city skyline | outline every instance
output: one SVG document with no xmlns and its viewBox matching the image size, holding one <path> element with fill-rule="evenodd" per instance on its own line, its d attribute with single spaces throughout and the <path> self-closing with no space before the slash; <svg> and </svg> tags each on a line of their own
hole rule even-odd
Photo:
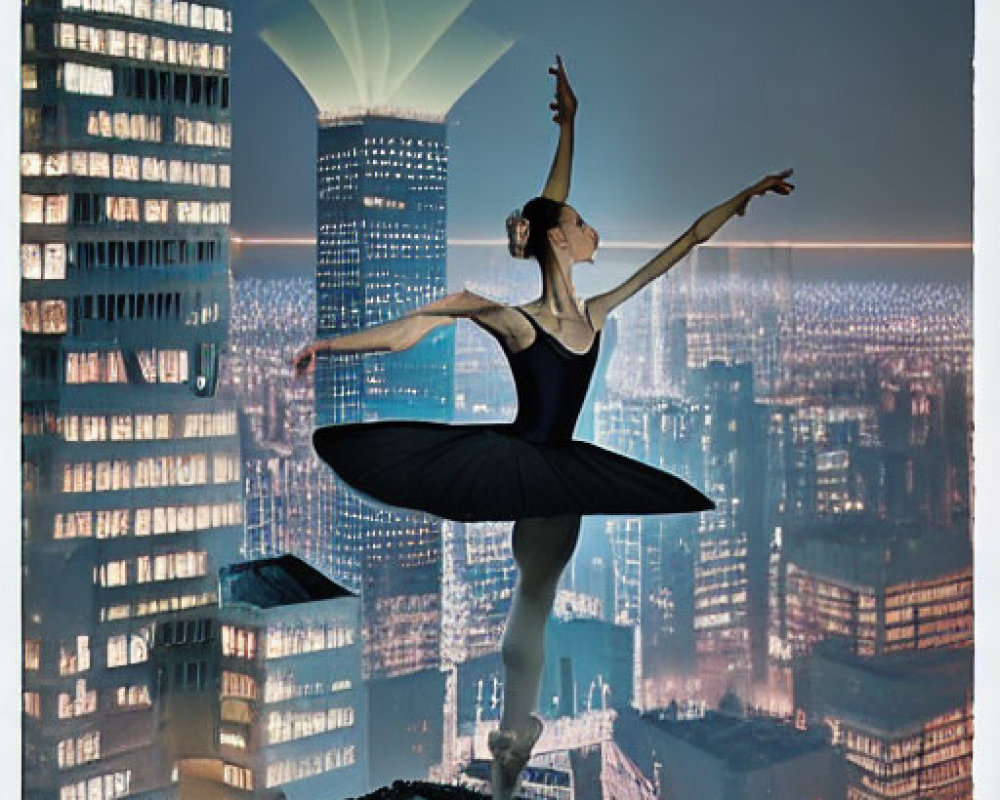
<svg viewBox="0 0 1000 800">
<path fill-rule="evenodd" d="M 785 362 L 799 378 L 785 385 L 788 375 L 779 369 L 768 373 L 766 384 L 774 395 L 763 402 L 773 404 L 776 414 L 770 418 L 769 437 L 780 429 L 789 437 L 775 451 L 775 458 L 804 461 L 787 474 L 797 481 L 806 480 L 781 500 L 798 497 L 815 504 L 817 514 L 851 511 L 862 499 L 869 512 L 896 514 L 907 507 L 907 496 L 917 492 L 923 513 L 938 517 L 967 509 L 968 484 L 961 484 L 962 444 L 954 435 L 945 445 L 940 441 L 941 430 L 959 430 L 965 409 L 960 399 L 970 390 L 946 379 L 949 369 L 965 374 L 971 365 L 965 328 L 968 324 L 968 291 L 937 287 L 935 274 L 958 278 L 958 284 L 967 284 L 970 275 L 969 246 L 965 241 L 936 242 L 934 247 L 911 241 L 854 242 L 850 248 L 832 240 L 791 243 L 783 238 L 736 241 L 720 244 L 705 249 L 705 257 L 723 256 L 720 263 L 728 262 L 734 279 L 750 278 L 735 266 L 744 260 L 738 251 L 762 250 L 766 254 L 761 262 L 769 270 L 767 252 L 780 244 L 790 255 L 792 266 L 813 262 L 838 266 L 869 253 L 910 264 L 912 283 L 936 284 L 929 289 L 910 288 L 875 274 L 857 284 L 825 284 L 811 280 L 808 271 L 792 276 L 800 294 L 787 296 L 792 312 L 792 339 L 781 325 L 781 298 L 776 298 L 777 316 L 772 318 L 769 306 L 761 319 L 769 326 L 766 341 L 749 342 L 750 350 L 764 343 L 764 351 L 748 353 L 767 370 L 773 369 L 769 347 L 780 341 L 798 343 L 803 349 Z M 717 288 L 710 281 L 701 283 L 708 306 L 682 306 L 687 319 L 678 329 L 676 311 L 653 311 L 661 296 L 658 292 L 652 306 L 638 307 L 630 318 L 643 320 L 649 312 L 650 341 L 636 352 L 635 345 L 643 338 L 633 335 L 624 351 L 635 355 L 627 362 L 642 374 L 657 375 L 655 365 L 671 364 L 677 366 L 686 356 L 685 370 L 698 369 L 698 359 L 711 359 L 714 352 L 733 365 L 746 357 L 746 346 L 739 343 L 740 336 L 756 336 L 748 326 L 757 318 L 757 310 L 745 317 L 731 299 L 718 306 Z M 248 407 L 251 425 L 240 431 L 242 436 L 264 437 L 264 449 L 275 447 L 274 453 L 280 453 L 285 441 L 302 433 L 288 429 L 289 423 L 302 424 L 303 397 L 299 389 L 291 390 L 280 376 L 278 383 L 268 383 L 288 370 L 286 349 L 291 341 L 281 333 L 272 340 L 260 343 L 255 352 L 265 359 L 259 368 L 245 360 L 242 374 L 265 392 L 253 396 L 254 405 Z M 690 610 L 680 602 L 686 583 L 671 583 L 671 575 L 685 559 L 685 546 L 669 545 L 669 530 L 661 544 L 646 551 L 653 571 L 636 576 L 636 587 L 656 590 L 647 609 L 640 612 L 640 621 L 650 612 L 655 625 L 685 626 Z M 480 584 L 494 592 L 506 580 L 497 570 L 496 559 L 505 559 L 502 549 L 488 553 L 479 547 L 496 548 L 495 531 L 482 541 L 471 535 L 461 546 L 465 550 L 444 557 L 458 570 L 453 577 L 459 587 L 452 600 L 458 610 L 468 601 L 462 591 Z M 589 562 L 580 564 L 562 597 L 566 604 L 567 619 L 601 617 L 601 608 L 612 608 L 600 587 L 601 575 L 619 574 L 618 551 L 612 554 L 616 562 L 598 566 L 601 557 L 588 550 Z M 499 283 L 506 282 L 494 269 L 504 260 L 496 255 L 503 248 L 495 237 L 457 236 L 449 241 L 449 269 L 455 268 L 448 281 L 486 274 Z M 643 425 L 673 418 L 682 428 L 698 418 L 698 406 L 677 405 L 670 399 L 662 405 L 643 406 L 646 423 L 640 414 L 627 423 L 639 428 L 621 428 L 626 436 L 639 435 Z M 611 269 L 600 269 L 601 277 L 581 277 L 581 290 L 624 269 L 625 257 L 652 247 L 657 243 L 623 237 L 605 244 Z M 476 390 L 462 399 L 471 418 L 487 421 L 496 395 L 496 386 L 481 386 L 487 394 L 477 395 L 480 386 L 473 378 L 464 388 Z M 242 249 L 241 258 L 250 250 L 274 262 L 275 273 L 286 272 L 291 262 L 277 252 L 289 243 L 255 244 L 234 235 L 233 247 Z M 875 451 L 871 435 L 883 425 L 891 434 L 892 449 L 884 454 L 888 482 L 879 490 L 872 460 Z M 934 498 L 922 494 L 944 467 L 933 462 L 942 447 L 949 447 L 948 492 Z M 565 676 L 578 674 L 585 687 L 589 676 L 574 660 L 579 657 L 566 652 L 571 665 L 568 674 L 560 663 L 560 673 L 551 677 L 553 690 L 562 695 L 567 685 Z M 696 258 L 689 274 L 673 275 L 666 293 L 685 292 L 698 270 Z M 762 562 L 758 551 L 755 567 L 740 567 L 755 571 L 759 595 L 762 577 L 774 582 L 775 570 L 785 568 L 776 560 L 765 566 L 770 572 L 766 575 L 760 571 Z M 765 693 L 752 700 L 768 708 L 781 708 L 787 714 L 787 697 Z M 789 400 L 796 402 L 794 391 L 815 395 L 798 413 L 778 408 Z M 662 684 L 647 687 L 653 697 L 660 691 L 670 698 L 675 675 L 667 673 Z M 883 358 L 879 366 L 857 370 L 850 362 L 852 352 L 859 359 L 874 357 Z M 476 268 L 468 268 L 476 248 L 494 252 Z M 626 408 L 636 398 L 618 397 L 602 411 Z M 658 321 L 670 325 L 670 334 L 661 341 L 652 332 Z M 867 325 L 859 314 L 864 307 L 876 309 L 876 324 Z M 680 389 L 666 384 L 656 389 L 657 396 L 671 397 Z M 782 467 L 766 477 L 769 492 L 775 491 L 775 479 L 784 475 Z M 879 387 L 886 406 L 872 405 L 872 387 Z M 730 444 L 730 459 L 747 450 L 746 444 Z M 718 472 L 720 490 L 728 493 L 731 480 Z M 579 708 L 575 696 L 572 705 L 562 696 L 558 709 Z M 235 277 L 254 274 L 250 271 L 243 273 L 239 259 L 234 259 Z M 721 419 L 710 437 L 726 437 L 721 427 L 727 420 Z M 519 292 L 530 285 L 519 271 L 516 281 Z M 595 653 L 598 685 L 600 677 L 604 655 Z M 443 765 L 456 742 L 444 741 Z M 770 603 L 777 597 L 773 582 L 765 586 Z M 844 358 L 829 360 L 823 353 L 835 352 L 841 347 Z M 722 291 L 744 291 L 738 281 L 726 288 L 723 280 Z M 798 582 L 796 591 L 801 591 L 802 576 L 792 570 L 788 573 Z M 293 321 L 265 315 L 264 323 Z M 922 261 L 935 266 L 925 272 L 917 265 Z M 836 401 L 820 400 L 824 392 L 831 392 Z M 743 425 L 740 411 L 728 420 Z M 459 701 L 459 718 L 470 710 Z M 754 288 L 748 295 L 756 306 L 758 296 Z M 467 341 L 467 325 L 456 334 Z M 942 316 L 953 315 L 953 324 L 947 326 Z M 719 387 L 724 385 L 726 372 L 718 374 Z M 234 288 L 237 294 L 246 290 L 238 281 Z M 454 689 L 450 684 L 443 690 L 449 698 Z M 481 354 L 465 349 L 465 353 L 479 359 Z M 707 455 L 716 453 L 714 443 L 705 451 Z M 925 450 L 908 452 L 913 443 Z M 912 416 L 896 409 L 907 409 L 912 404 Z M 487 291 L 488 295 L 505 296 L 503 292 Z M 907 308 L 925 309 L 919 313 L 907 312 Z M 942 429 L 941 414 L 950 427 Z M 30 312 L 26 318 L 30 327 L 34 318 Z M 935 361 L 946 373 L 936 373 Z M 487 631 L 477 651 L 491 635 Z M 760 534 L 751 534 L 759 547 Z M 298 247 L 311 246 L 307 238 Z M 469 560 L 474 554 L 479 560 L 477 564 Z M 882 319 L 882 310 L 893 311 Z M 456 652 L 461 652 L 462 643 L 458 642 Z M 707 695 L 701 688 L 702 703 Z M 249 495 L 247 515 L 249 536 Z M 707 584 L 697 584 L 702 592 Z M 737 381 L 745 381 L 746 376 L 740 375 Z M 965 748 L 964 740 L 955 747 Z M 628 536 L 621 540 L 630 546 Z M 906 355 L 895 358 L 895 351 Z M 456 410 L 460 400 L 456 391 Z M 261 376 L 271 376 L 261 383 Z M 849 273 L 841 278 L 850 281 Z M 442 645 L 446 634 L 442 628 Z M 734 494 L 743 499 L 738 489 Z"/>
<path fill-rule="evenodd" d="M 674 375 L 686 371 L 677 365 L 686 349 L 687 364 L 694 367 L 715 355 L 741 358 L 746 349 L 740 341 L 756 328 L 756 319 L 773 326 L 769 302 L 791 314 L 789 333 L 781 334 L 783 361 L 794 370 L 791 387 L 780 391 L 780 384 L 774 384 L 778 396 L 767 402 L 776 412 L 793 399 L 789 391 L 806 392 L 797 411 L 780 424 L 800 438 L 773 445 L 790 448 L 786 454 L 768 462 L 777 466 L 787 459 L 789 467 L 778 467 L 775 476 L 789 482 L 788 502 L 805 502 L 824 514 L 848 512 L 847 524 L 853 528 L 861 518 L 851 505 L 859 496 L 865 500 L 866 514 L 880 514 L 879 507 L 900 509 L 900 499 L 892 494 L 899 471 L 888 462 L 891 481 L 883 495 L 869 461 L 881 450 L 872 438 L 875 425 L 914 425 L 912 436 L 927 437 L 934 429 L 934 415 L 914 417 L 912 421 L 883 415 L 876 420 L 872 397 L 853 364 L 858 360 L 887 364 L 882 380 L 894 385 L 905 378 L 918 393 L 928 391 L 937 396 L 945 389 L 922 377 L 928 360 L 965 366 L 967 358 L 946 355 L 955 347 L 958 353 L 969 353 L 969 287 L 958 284 L 870 282 L 852 285 L 819 281 L 792 283 L 787 297 L 778 286 L 772 300 L 765 303 L 767 283 L 753 289 L 755 278 L 736 272 L 729 277 L 718 269 L 724 264 L 738 266 L 742 260 L 761 257 L 716 249 L 691 268 L 699 277 L 697 281 L 664 282 L 623 308 L 617 325 L 618 337 L 607 336 L 611 364 L 609 379 L 615 397 L 597 406 L 598 431 L 607 430 L 609 423 L 619 418 L 618 409 L 632 408 L 641 412 L 613 425 L 625 435 L 612 444 L 655 464 L 662 457 L 675 469 L 691 455 L 696 469 L 699 457 L 690 445 L 702 436 L 696 427 L 671 446 L 650 432 L 664 429 L 659 419 L 674 419 L 686 426 L 696 425 L 707 398 L 698 390 L 683 404 L 666 386 L 647 400 L 640 392 L 660 367 L 670 365 Z M 636 562 L 638 540 L 627 531 L 611 547 L 601 567 L 602 550 L 595 540 L 605 538 L 604 521 L 596 520 L 596 529 L 587 530 L 570 577 L 560 595 L 568 619 L 594 619 L 594 646 L 603 639 L 608 614 L 636 614 L 643 634 L 642 690 L 635 699 L 654 708 L 687 691 L 714 704 L 725 684 L 709 690 L 700 667 L 697 674 L 701 689 L 685 683 L 684 669 L 691 669 L 692 642 L 684 630 L 699 613 L 684 596 L 691 590 L 684 565 L 691 534 L 680 531 L 683 520 L 673 520 L 661 531 L 658 520 L 643 521 L 641 558 Z M 490 664 L 490 644 L 499 634 L 496 610 L 503 608 L 505 594 L 509 599 L 508 553 L 505 549 L 503 526 L 486 526 L 486 530 L 458 532 L 444 554 L 449 595 L 443 595 L 459 626 L 450 630 L 450 651 L 458 656 L 458 720 L 468 726 L 478 713 L 484 721 L 495 717 L 489 689 L 497 669 Z M 260 384 L 251 374 L 264 376 L 268 371 L 252 365 L 266 361 L 285 371 L 279 352 L 290 353 L 308 336 L 308 319 L 289 311 L 308 307 L 311 301 L 308 280 L 249 280 L 236 282 L 237 306 L 249 311 L 252 319 L 275 321 L 275 357 L 263 359 L 262 349 L 248 346 L 259 339 L 245 323 L 234 352 L 252 384 Z M 456 333 L 456 411 L 461 398 L 462 419 L 485 422 L 506 418 L 513 412 L 513 396 L 508 375 L 492 374 L 500 370 L 494 343 L 470 326 L 460 326 Z M 586 688 L 594 671 L 607 677 L 612 662 L 597 649 L 586 658 L 565 649 L 556 633 L 549 656 L 567 664 L 547 680 L 550 692 L 558 693 L 560 715 L 572 708 L 581 713 L 593 701 L 594 687 Z M 782 656 L 783 636 L 773 627 L 770 646 L 778 649 L 768 659 L 777 682 L 768 690 L 757 689 L 751 701 L 776 713 L 787 713 L 791 703 L 789 669 Z M 474 289 L 502 297 L 523 292 L 526 275 L 514 285 L 496 275 L 483 277 Z M 782 596 L 775 589 L 777 562 L 762 566 L 758 555 L 757 565 L 747 564 L 760 593 L 763 578 L 771 603 Z M 788 254 L 764 254 L 755 271 L 769 274 L 780 263 L 789 271 Z M 924 459 L 915 474 L 920 498 L 926 494 L 924 471 L 934 466 Z M 753 347 L 765 346 L 753 359 L 767 369 L 769 335 Z M 693 588 L 712 597 L 720 589 L 697 578 Z M 865 308 L 884 308 L 886 318 L 866 322 Z M 726 436 L 727 420 L 723 416 L 709 433 L 711 437 Z M 860 395 L 839 396 L 838 381 L 848 381 Z M 898 583 L 911 567 L 902 562 L 886 585 Z M 753 297 L 753 315 L 740 314 L 740 298 Z M 609 687 L 613 701 L 619 703 L 624 686 L 618 679 Z M 706 454 L 721 464 L 729 459 L 712 444 Z M 927 591 L 936 593 L 941 582 L 931 568 Z M 718 493 L 731 479 L 722 474 L 712 480 Z M 745 415 L 737 399 L 736 414 L 728 419 L 742 425 Z M 895 354 L 910 354 L 913 363 L 895 365 Z M 564 691 L 568 680 L 577 687 L 572 703 Z M 733 441 L 729 452 L 746 453 L 748 447 Z M 689 316 L 688 328 L 678 326 L 678 313 Z M 789 578 L 801 587 L 801 574 L 789 569 Z M 776 485 L 772 477 L 768 479 L 768 496 L 773 498 Z M 761 532 L 759 522 L 750 534 L 759 544 Z M 699 714 L 698 708 L 682 704 L 686 714 Z M 549 741 L 545 750 L 558 749 L 558 740 Z M 852 337 L 841 336 L 840 329 L 857 331 Z M 782 625 L 780 618 L 771 618 L 768 627 Z M 682 300 L 691 289 L 699 299 Z M 965 458 L 959 450 L 954 458 L 960 466 Z M 557 722 L 570 726 L 572 719 L 562 716 Z M 784 373 L 779 369 L 773 371 L 772 383 Z M 963 737 L 958 752 L 963 753 L 968 745 Z M 730 557 L 730 564 L 740 564 L 738 555 Z M 803 458 L 803 466 L 794 466 L 792 461 Z M 727 535 L 722 528 L 720 542 L 725 544 Z M 653 313 L 659 303 L 666 313 Z M 941 563 L 941 573 L 949 571 L 949 565 Z M 478 624 L 469 626 L 464 619 L 475 619 Z M 926 513 L 942 514 L 935 506 Z M 578 724 L 587 725 L 585 712 Z M 905 647 L 926 646 L 904 642 Z M 477 702 L 476 681 L 481 685 Z M 956 535 L 967 537 L 962 527 Z M 876 545 L 870 540 L 865 546 L 870 549 Z M 714 626 L 722 622 L 713 615 Z M 743 697 L 745 686 L 737 684 Z M 761 623 L 761 610 L 754 612 Z M 628 758 L 639 758 L 634 750 Z M 795 597 L 803 596 L 797 587 Z"/>
</svg>

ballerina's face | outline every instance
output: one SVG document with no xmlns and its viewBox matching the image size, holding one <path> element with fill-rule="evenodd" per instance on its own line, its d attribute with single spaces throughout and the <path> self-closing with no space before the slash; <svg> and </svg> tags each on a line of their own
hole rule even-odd
<svg viewBox="0 0 1000 800">
<path fill-rule="evenodd" d="M 571 206 L 566 203 L 561 210 L 557 229 L 562 235 L 555 237 L 554 243 L 557 248 L 567 250 L 574 263 L 583 261 L 592 262 L 599 243 L 599 237 L 597 231 L 585 222 L 577 211 Z"/>
</svg>

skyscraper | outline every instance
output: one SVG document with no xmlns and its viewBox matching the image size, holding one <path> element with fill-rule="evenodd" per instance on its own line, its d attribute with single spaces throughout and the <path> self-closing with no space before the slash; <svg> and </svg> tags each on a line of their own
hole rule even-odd
<svg viewBox="0 0 1000 800">
<path fill-rule="evenodd" d="M 321 338 L 341 335 L 395 319 L 444 295 L 446 288 L 445 192 L 448 171 L 444 123 L 368 116 L 320 117 L 317 165 L 317 335 Z M 364 603 L 366 664 L 370 675 L 389 676 L 439 664 L 440 584 L 440 523 L 425 516 L 374 507 L 341 485 L 336 495 L 332 536 L 346 545 L 358 544 L 349 564 L 360 573 Z M 322 355 L 317 362 L 316 397 L 317 425 L 403 417 L 445 420 L 452 405 L 453 331 L 446 330 L 406 352 L 388 356 Z M 384 636 L 390 627 L 405 636 Z"/>
<path fill-rule="evenodd" d="M 746 679 L 744 692 L 764 680 L 766 668 L 767 624 L 767 580 L 769 541 L 764 528 L 765 472 L 754 459 L 764 453 L 765 419 L 761 406 L 755 402 L 752 364 L 728 365 L 712 361 L 704 369 L 694 370 L 691 379 L 702 399 L 703 421 L 701 440 L 704 456 L 704 478 L 700 483 L 717 504 L 716 511 L 698 516 L 698 549 L 694 583 L 695 603 L 694 626 L 696 632 L 699 673 L 706 685 L 724 689 Z"/>
<path fill-rule="evenodd" d="M 232 22 L 229 0 L 204 5 L 168 0 L 48 0 L 25 4 L 23 11 L 21 194 L 21 286 L 23 458 L 25 797 L 119 797 L 153 788 L 156 778 L 148 752 L 158 736 L 152 703 L 156 688 L 149 658 L 154 626 L 163 613 L 216 603 L 216 566 L 236 558 L 243 523 L 236 412 L 214 397 L 219 352 L 227 336 L 229 297 L 227 279 L 230 168 L 229 47 Z"/>
<path fill-rule="evenodd" d="M 395 319 L 441 297 L 446 292 L 446 207 L 447 161 L 446 129 L 443 122 L 366 115 L 362 116 L 321 116 L 318 141 L 317 178 L 317 335 L 322 338 L 341 335 Z M 452 331 L 448 329 L 404 353 L 390 356 L 321 356 L 317 371 L 317 425 L 383 418 L 446 419 L 452 408 Z"/>
<path fill-rule="evenodd" d="M 317 200 L 317 337 L 329 338 L 390 321 L 442 296 L 446 290 L 446 212 L 447 156 L 445 116 L 453 103 L 510 45 L 462 16 L 469 0 L 400 4 L 383 9 L 382 15 L 344 15 L 340 4 L 327 0 L 283 4 L 261 35 L 312 95 L 318 111 Z M 341 561 L 337 575 L 362 591 L 366 675 L 377 679 L 398 676 L 440 665 L 440 523 L 422 514 L 406 513 L 373 505 L 339 485 L 329 532 Z M 448 419 L 452 409 L 453 331 L 442 329 L 408 352 L 389 356 L 321 355 L 316 364 L 316 421 L 318 425 L 393 418 Z"/>
</svg>

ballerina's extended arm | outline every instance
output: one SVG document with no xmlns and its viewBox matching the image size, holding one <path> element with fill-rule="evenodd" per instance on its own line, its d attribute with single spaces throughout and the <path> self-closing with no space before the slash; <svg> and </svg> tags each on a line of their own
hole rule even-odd
<svg viewBox="0 0 1000 800">
<path fill-rule="evenodd" d="M 568 196 L 570 187 L 574 144 L 575 117 L 578 105 L 577 100 L 570 85 L 562 59 L 557 54 L 555 66 L 549 68 L 549 73 L 556 77 L 555 100 L 549 105 L 554 113 L 553 119 L 560 127 L 559 141 L 552 165 L 541 196 L 560 202 L 565 202 Z"/>
<path fill-rule="evenodd" d="M 335 338 L 316 341 L 299 352 L 293 360 L 296 375 L 312 372 L 315 367 L 315 355 L 320 352 L 347 354 L 398 352 L 412 347 L 434 329 L 454 323 L 457 318 L 467 318 L 500 335 L 510 335 L 508 307 L 466 291 L 445 297 L 396 320 Z"/>
<path fill-rule="evenodd" d="M 629 278 L 616 288 L 588 300 L 587 305 L 593 324 L 599 328 L 612 310 L 631 297 L 656 278 L 664 274 L 696 246 L 708 240 L 733 216 L 744 214 L 751 199 L 772 192 L 786 196 L 795 188 L 787 180 L 793 173 L 790 169 L 776 175 L 770 175 L 704 214 L 682 235 L 648 262 Z"/>
</svg>

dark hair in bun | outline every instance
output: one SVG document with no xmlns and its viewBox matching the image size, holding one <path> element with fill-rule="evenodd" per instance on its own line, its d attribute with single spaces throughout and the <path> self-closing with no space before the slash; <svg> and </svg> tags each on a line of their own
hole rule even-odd
<svg viewBox="0 0 1000 800">
<path fill-rule="evenodd" d="M 529 222 L 530 226 L 528 240 L 525 249 L 525 257 L 534 257 L 538 259 L 543 259 L 549 251 L 548 231 L 558 226 L 561 212 L 565 204 L 545 197 L 536 197 L 525 203 L 520 215 Z"/>
</svg>

